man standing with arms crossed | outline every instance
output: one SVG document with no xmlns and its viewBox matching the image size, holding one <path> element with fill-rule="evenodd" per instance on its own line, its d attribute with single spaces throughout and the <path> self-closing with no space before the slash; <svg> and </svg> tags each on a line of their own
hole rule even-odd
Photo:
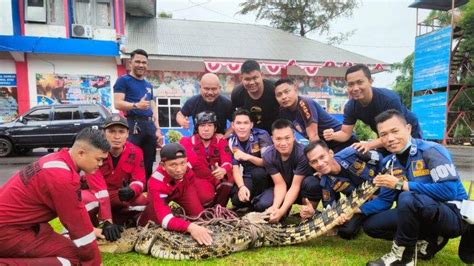
<svg viewBox="0 0 474 266">
<path fill-rule="evenodd" d="M 123 76 L 118 79 L 114 86 L 114 103 L 115 108 L 122 111 L 126 114 L 130 130 L 129 141 L 138 146 L 142 149 L 144 157 L 145 174 L 147 181 L 153 171 L 152 167 L 156 157 L 156 152 L 157 144 L 162 142 L 163 137 L 161 131 L 158 120 L 158 112 L 156 104 L 153 98 L 152 88 L 152 84 L 145 80 L 145 76 L 147 69 L 148 55 L 143 49 L 138 49 L 131 52 L 130 66 L 131 70 L 130 73 Z"/>
</svg>

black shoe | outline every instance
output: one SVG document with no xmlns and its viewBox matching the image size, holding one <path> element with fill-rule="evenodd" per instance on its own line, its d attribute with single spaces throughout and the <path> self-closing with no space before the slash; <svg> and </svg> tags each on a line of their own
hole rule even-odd
<svg viewBox="0 0 474 266">
<path fill-rule="evenodd" d="M 462 261 L 467 264 L 474 264 L 474 225 L 469 225 L 465 232 L 462 234 L 459 246 L 458 253 L 459 256 Z"/>
<path fill-rule="evenodd" d="M 448 242 L 449 238 L 439 236 L 435 238 L 428 240 L 421 240 L 417 241 L 417 257 L 423 260 L 429 260 L 433 258 L 437 252 L 438 252 L 445 247 Z"/>
<path fill-rule="evenodd" d="M 374 261 L 369 261 L 366 266 L 377 266 L 398 265 L 405 265 L 414 266 L 414 253 L 415 247 L 409 247 L 401 246 L 397 245 L 395 241 L 394 241 L 390 252 L 384 255 L 380 258 Z"/>
</svg>

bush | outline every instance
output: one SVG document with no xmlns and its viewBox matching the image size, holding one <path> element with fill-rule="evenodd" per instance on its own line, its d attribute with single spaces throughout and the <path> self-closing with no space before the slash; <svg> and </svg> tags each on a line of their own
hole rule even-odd
<svg viewBox="0 0 474 266">
<path fill-rule="evenodd" d="M 169 130 L 167 134 L 167 136 L 169 140 L 170 143 L 174 143 L 179 142 L 179 141 L 183 136 L 179 131 L 173 130 Z"/>
<path fill-rule="evenodd" d="M 372 130 L 369 126 L 365 125 L 362 121 L 358 120 L 355 125 L 354 131 L 355 131 L 357 138 L 361 141 L 366 141 L 370 139 L 375 139 L 377 138 L 377 134 L 373 131 Z"/>
</svg>

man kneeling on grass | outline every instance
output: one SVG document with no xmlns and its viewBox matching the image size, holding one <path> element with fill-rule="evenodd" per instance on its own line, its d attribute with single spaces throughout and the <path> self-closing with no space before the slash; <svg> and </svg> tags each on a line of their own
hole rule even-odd
<svg viewBox="0 0 474 266">
<path fill-rule="evenodd" d="M 310 166 L 315 170 L 320 179 L 320 183 L 322 188 L 322 199 L 324 207 L 332 204 L 340 198 L 340 193 L 347 195 L 351 194 L 353 190 L 367 180 L 372 180 L 379 171 L 379 162 L 382 155 L 375 151 L 370 151 L 367 153 L 361 153 L 352 147 L 348 147 L 335 154 L 327 145 L 324 141 L 318 140 L 312 142 L 305 147 L 304 151 L 308 159 Z M 345 239 L 351 239 L 356 237 L 366 216 L 360 213 L 353 216 L 351 220 L 344 224 L 338 227 L 338 235 Z M 315 210 L 311 204 L 305 204 L 300 210 L 300 214 L 302 218 L 310 218 L 315 214 Z"/>
<path fill-rule="evenodd" d="M 198 188 L 194 182 L 195 176 L 187 160 L 186 153 L 184 147 L 177 143 L 171 143 L 166 145 L 161 149 L 160 154 L 161 160 L 160 165 L 152 175 L 148 183 L 149 193 L 149 201 L 147 207 L 138 221 L 139 225 L 143 226 L 150 220 L 160 225 L 165 229 L 181 232 L 188 232 L 199 244 L 212 245 L 211 231 L 206 228 L 174 216 L 168 205 L 169 201 L 174 201 L 180 205 L 188 216 L 195 217 L 201 213 L 204 209 L 204 205 L 213 200 L 213 196 Z"/>
</svg>

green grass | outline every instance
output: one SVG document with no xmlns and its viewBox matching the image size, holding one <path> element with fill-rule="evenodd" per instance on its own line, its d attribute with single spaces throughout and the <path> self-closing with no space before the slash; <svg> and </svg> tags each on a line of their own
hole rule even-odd
<svg viewBox="0 0 474 266">
<path fill-rule="evenodd" d="M 201 261 L 199 263 L 205 265 L 265 265 L 269 264 L 280 265 L 365 265 L 367 261 L 376 259 L 389 251 L 391 246 L 391 242 L 383 240 L 375 239 L 371 238 L 364 234 L 362 234 L 354 240 L 344 240 L 338 237 L 323 237 L 301 244 L 293 246 L 277 247 L 267 247 L 249 250 L 233 254 L 223 258 Z M 157 259 L 150 256 L 142 255 L 133 252 L 125 254 L 109 254 L 103 253 L 102 256 L 104 265 L 119 265 L 123 266 L 128 265 L 193 265 L 198 263 L 196 261 L 174 261 Z M 418 260 L 419 265 L 464 265 L 459 258 L 457 254 L 460 238 L 451 239 L 444 249 L 437 254 L 432 260 L 428 261 Z M 60 222 L 56 219 L 51 222 L 52 226 L 59 232 L 61 226 Z M 469 182 L 463 182 L 467 190 Z"/>
</svg>

